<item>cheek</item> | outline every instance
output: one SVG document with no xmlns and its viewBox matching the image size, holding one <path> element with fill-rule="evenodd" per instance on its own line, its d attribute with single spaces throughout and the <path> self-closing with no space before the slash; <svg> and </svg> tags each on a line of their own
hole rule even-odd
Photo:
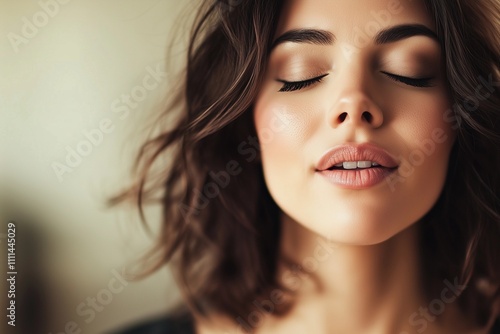
<svg viewBox="0 0 500 334">
<path fill-rule="evenodd" d="M 450 154 L 456 135 L 447 113 L 450 109 L 449 101 L 443 93 L 442 97 L 436 96 L 419 99 L 419 103 L 412 103 L 411 108 L 394 119 L 393 125 L 397 133 L 395 139 L 401 143 L 399 158 L 400 164 L 397 174 L 390 178 L 387 183 L 392 193 L 397 195 L 395 199 L 396 216 L 413 218 L 409 221 L 419 219 L 424 214 L 429 211 L 437 200 L 442 190 L 446 177 Z"/>
<path fill-rule="evenodd" d="M 419 103 L 414 103 L 411 112 L 404 113 L 399 119 L 395 119 L 394 125 L 406 146 L 401 152 L 405 152 L 399 157 L 402 162 L 402 169 L 401 174 L 411 174 L 412 171 L 429 172 L 428 177 L 444 179 L 450 152 L 455 139 L 455 133 L 453 129 L 453 125 L 446 116 L 450 108 L 449 100 L 442 93 L 442 97 L 438 96 L 419 99 Z M 410 175 L 402 175 L 406 178 Z"/>
<path fill-rule="evenodd" d="M 254 113 L 254 120 L 258 138 L 261 145 L 263 164 L 265 160 L 265 165 L 279 165 L 294 157 L 302 154 L 301 149 L 308 138 L 314 130 L 310 128 L 310 120 L 306 117 L 308 113 L 298 105 L 291 103 L 288 99 L 287 103 L 280 103 L 279 98 L 272 101 L 267 101 L 264 99 L 259 99 L 255 106 Z"/>
<path fill-rule="evenodd" d="M 293 102 L 290 98 L 275 97 L 271 100 L 264 97 L 257 100 L 254 111 L 254 121 L 261 150 L 261 158 L 264 175 L 268 189 L 278 204 L 283 204 L 291 197 L 300 192 L 306 181 L 305 177 L 309 172 L 304 150 L 308 141 L 315 131 L 312 126 L 311 113 L 301 105 Z"/>
<path fill-rule="evenodd" d="M 307 126 L 306 111 L 300 108 L 300 106 L 289 103 L 281 103 L 278 101 L 261 101 L 259 100 L 255 107 L 254 114 L 254 120 L 258 137 L 259 137 L 263 150 L 272 150 L 280 145 L 288 143 L 292 145 L 299 142 L 305 138 L 305 129 Z"/>
</svg>

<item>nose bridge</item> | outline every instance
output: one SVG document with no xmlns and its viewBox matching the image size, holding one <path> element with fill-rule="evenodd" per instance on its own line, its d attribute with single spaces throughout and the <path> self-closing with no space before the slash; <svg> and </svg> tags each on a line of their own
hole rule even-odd
<svg viewBox="0 0 500 334">
<path fill-rule="evenodd" d="M 352 99 L 357 96 L 358 98 L 367 93 L 368 85 L 366 72 L 367 72 L 366 66 L 362 61 L 358 61 L 349 63 L 347 62 L 340 68 L 338 73 L 339 85 L 338 85 L 340 94 L 339 97 L 340 100 L 345 101 Z"/>
<path fill-rule="evenodd" d="M 366 64 L 358 64 L 360 63 L 347 66 L 342 70 L 338 72 L 336 79 L 337 81 L 335 85 L 338 93 L 331 96 L 335 96 L 328 118 L 329 123 L 333 127 L 343 126 L 349 124 L 358 126 L 363 125 L 374 127 L 378 127 L 382 125 L 383 121 L 383 116 L 382 112 L 372 98 L 371 93 L 373 88 L 370 84 L 370 80 Z"/>
</svg>

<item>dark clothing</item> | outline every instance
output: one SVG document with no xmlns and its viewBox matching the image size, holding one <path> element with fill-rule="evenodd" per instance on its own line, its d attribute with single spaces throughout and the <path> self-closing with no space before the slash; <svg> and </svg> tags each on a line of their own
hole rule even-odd
<svg viewBox="0 0 500 334">
<path fill-rule="evenodd" d="M 194 321 L 192 317 L 186 312 L 178 315 L 171 315 L 157 319 L 155 319 L 133 326 L 122 331 L 116 332 L 112 334 L 195 334 Z"/>
<path fill-rule="evenodd" d="M 179 316 L 169 316 L 144 323 L 114 334 L 195 334 L 193 319 L 186 313 Z M 500 334 L 500 318 L 498 318 L 490 332 L 490 334 Z"/>
</svg>

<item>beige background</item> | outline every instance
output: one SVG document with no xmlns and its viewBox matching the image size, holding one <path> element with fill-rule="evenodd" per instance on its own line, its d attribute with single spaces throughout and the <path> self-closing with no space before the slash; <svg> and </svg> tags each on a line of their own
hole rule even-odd
<svg viewBox="0 0 500 334">
<path fill-rule="evenodd" d="M 90 316 L 77 314 L 77 306 L 100 294 L 104 298 L 111 282 L 119 287 L 118 281 L 112 281 L 125 265 L 129 265 L 149 248 L 152 242 L 140 225 L 136 211 L 123 208 L 109 210 L 104 207 L 105 199 L 115 191 L 126 185 L 134 152 L 141 142 L 148 120 L 164 106 L 174 71 L 169 68 L 167 77 L 155 88 L 147 91 L 147 96 L 122 119 L 123 113 L 114 113 L 113 102 L 143 85 L 143 79 L 158 66 L 165 71 L 168 41 L 174 36 L 186 36 L 187 17 L 194 13 L 195 1 L 147 0 L 61 0 L 21 1 L 0 0 L 0 216 L 2 227 L 0 238 L 2 276 L 5 275 L 5 225 L 10 218 L 17 221 L 17 266 L 23 271 L 18 274 L 17 303 L 29 303 L 34 310 L 32 314 L 18 314 L 16 331 L 35 326 L 36 333 L 65 333 L 67 322 L 74 321 L 84 333 L 102 333 L 123 325 L 165 312 L 178 299 L 178 292 L 167 269 L 139 282 L 129 283 L 121 292 L 112 294 L 112 300 L 87 323 Z M 71 171 L 58 178 L 54 169 L 54 162 L 64 164 L 69 147 L 75 150 L 86 138 L 84 133 L 98 128 L 105 118 L 111 129 Z M 158 219 L 158 208 L 151 208 L 147 214 L 153 224 Z M 6 326 L 2 310 L 1 333 L 15 333 L 14 329 Z M 183 43 L 177 44 L 175 64 L 182 59 Z M 4 311 L 6 284 L 2 283 L 1 307 Z M 36 26 L 35 30 L 26 28 L 27 21 Z"/>
</svg>

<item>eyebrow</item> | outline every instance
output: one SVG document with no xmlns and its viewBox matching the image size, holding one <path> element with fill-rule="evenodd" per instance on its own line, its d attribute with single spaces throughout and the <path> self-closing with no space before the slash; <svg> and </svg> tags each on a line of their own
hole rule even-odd
<svg viewBox="0 0 500 334">
<path fill-rule="evenodd" d="M 415 36 L 426 36 L 440 43 L 439 39 L 435 32 L 426 26 L 421 24 L 404 24 L 394 26 L 384 29 L 377 33 L 374 39 L 376 45 L 391 43 Z M 336 39 L 335 35 L 329 31 L 317 29 L 294 29 L 286 32 L 278 37 L 272 44 L 271 50 L 280 44 L 287 42 L 312 44 L 319 45 L 330 45 L 334 43 Z"/>
<path fill-rule="evenodd" d="M 294 29 L 286 32 L 281 35 L 274 41 L 272 45 L 271 50 L 280 44 L 287 42 L 302 43 L 321 45 L 330 45 L 334 43 L 335 39 L 334 34 L 330 32 L 325 30 L 311 29 Z"/>
<path fill-rule="evenodd" d="M 381 31 L 375 36 L 375 41 L 376 45 L 389 43 L 394 42 L 411 37 L 416 36 L 424 36 L 429 37 L 439 43 L 440 43 L 439 39 L 435 32 L 426 26 L 421 24 L 413 24 L 409 25 L 399 25 L 388 28 Z"/>
</svg>

